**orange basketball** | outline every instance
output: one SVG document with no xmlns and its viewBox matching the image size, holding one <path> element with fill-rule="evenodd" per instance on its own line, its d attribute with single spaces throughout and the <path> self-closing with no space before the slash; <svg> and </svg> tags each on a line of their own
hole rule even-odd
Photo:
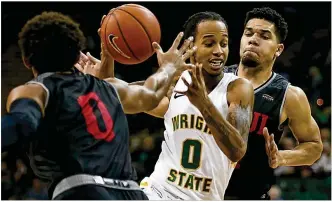
<svg viewBox="0 0 332 202">
<path fill-rule="evenodd" d="M 160 43 L 161 32 L 159 22 L 153 13 L 145 7 L 135 4 L 126 4 L 111 10 L 102 22 L 100 33 L 101 39 L 107 49 L 117 62 L 124 64 L 137 64 L 145 61 L 154 54 L 154 50 L 152 46 L 152 42 Z"/>
</svg>

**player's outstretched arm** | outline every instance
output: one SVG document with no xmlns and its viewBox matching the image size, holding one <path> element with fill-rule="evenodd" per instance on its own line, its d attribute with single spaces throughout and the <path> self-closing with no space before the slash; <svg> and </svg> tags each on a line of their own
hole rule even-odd
<svg viewBox="0 0 332 202">
<path fill-rule="evenodd" d="M 225 119 L 208 96 L 203 78 L 201 65 L 196 65 L 196 66 L 191 73 L 192 83 L 190 84 L 182 77 L 183 81 L 188 88 L 188 91 L 180 91 L 174 90 L 177 92 L 186 95 L 192 104 L 198 108 L 202 114 L 218 146 L 231 161 L 236 162 L 240 160 L 245 154 L 247 146 L 247 142 L 252 116 L 252 112 L 254 100 L 253 88 L 249 81 L 240 78 L 230 83 L 228 88 L 227 99 L 229 103 L 228 115 L 226 119 Z"/>
<path fill-rule="evenodd" d="M 168 51 L 164 53 L 161 48 L 157 43 L 153 43 L 157 56 L 158 60 L 161 65 L 157 72 L 150 76 L 144 83 L 144 85 L 135 85 L 123 84 L 126 82 L 120 82 L 113 78 L 106 79 L 107 81 L 113 84 L 113 85 L 118 91 L 125 113 L 131 114 L 149 111 L 157 107 L 159 103 L 165 96 L 175 76 L 186 69 L 190 68 L 194 65 L 190 64 L 186 64 L 185 61 L 193 54 L 196 49 L 196 46 L 192 49 L 188 50 L 189 45 L 193 39 L 191 38 L 184 43 L 180 49 L 177 48 L 184 33 L 180 33 L 175 40 L 172 46 Z"/>
<path fill-rule="evenodd" d="M 6 151 L 6 149 L 15 144 L 21 142 L 26 142 L 30 140 L 37 129 L 39 125 L 40 121 L 43 116 L 47 101 L 48 97 L 46 90 L 44 90 L 42 86 L 35 84 L 29 84 L 16 87 L 10 93 L 8 97 L 6 106 L 7 112 L 1 119 L 1 140 L 2 152 Z"/>
<path fill-rule="evenodd" d="M 309 103 L 307 98 L 303 90 L 297 87 L 290 85 L 286 93 L 286 97 L 284 106 L 284 110 L 289 120 L 289 126 L 294 136 L 298 140 L 298 145 L 292 150 L 281 150 L 279 151 L 273 138 L 273 134 L 270 136 L 266 127 L 263 132 L 266 142 L 266 148 L 269 159 L 270 166 L 273 168 L 280 166 L 293 166 L 312 165 L 316 160 L 320 158 L 323 148 L 319 128 L 316 122 L 311 115 L 311 111 Z"/>
</svg>

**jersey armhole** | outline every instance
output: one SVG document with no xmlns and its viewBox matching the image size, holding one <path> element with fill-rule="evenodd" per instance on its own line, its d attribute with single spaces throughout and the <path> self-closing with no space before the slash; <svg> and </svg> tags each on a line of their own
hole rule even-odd
<svg viewBox="0 0 332 202">
<path fill-rule="evenodd" d="M 281 123 L 281 119 L 282 111 L 284 107 L 286 97 L 287 91 L 290 85 L 290 83 L 288 83 L 286 88 L 285 91 L 283 99 L 280 107 L 279 116 L 279 121 L 278 128 L 280 128 L 282 124 L 284 124 L 288 118 L 287 117 L 285 121 Z"/>
<path fill-rule="evenodd" d="M 35 84 L 39 85 L 46 91 L 46 95 L 45 108 L 46 109 L 48 105 L 50 94 L 49 90 L 43 83 L 35 81 L 30 81 L 26 83 L 26 85 L 31 84 Z"/>
</svg>

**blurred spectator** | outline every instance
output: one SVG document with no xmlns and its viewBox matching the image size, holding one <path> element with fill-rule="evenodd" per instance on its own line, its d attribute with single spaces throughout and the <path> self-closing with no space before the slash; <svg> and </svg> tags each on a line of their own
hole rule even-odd
<svg viewBox="0 0 332 202">
<path fill-rule="evenodd" d="M 281 197 L 281 190 L 279 186 L 277 185 L 273 185 L 269 191 L 268 193 L 270 196 L 271 200 L 283 200 Z"/>
<path fill-rule="evenodd" d="M 330 133 L 330 129 L 328 128 L 323 128 L 320 130 L 322 141 L 323 142 L 331 142 Z"/>
<path fill-rule="evenodd" d="M 7 199 L 14 194 L 14 182 L 12 178 L 12 174 L 10 170 L 9 170 L 6 162 L 2 161 L 1 164 L 1 199 Z"/>
<path fill-rule="evenodd" d="M 29 189 L 25 196 L 26 199 L 29 200 L 48 200 L 48 195 L 46 187 L 41 183 L 39 179 L 35 178 L 34 180 L 33 178 L 33 183 L 32 188 Z"/>
<path fill-rule="evenodd" d="M 324 142 L 323 152 L 321 158 L 314 164 L 312 166 L 313 171 L 319 176 L 326 177 L 330 176 L 331 174 L 331 147 L 329 142 Z"/>
<path fill-rule="evenodd" d="M 295 168 L 290 166 L 282 166 L 280 167 L 279 167 L 274 170 L 274 174 L 277 176 L 287 176 L 289 177 L 294 175 L 295 173 Z M 280 142 L 280 149 L 285 150 L 290 150 L 294 148 L 295 146 L 295 142 L 293 138 L 289 137 L 283 137 Z"/>
</svg>

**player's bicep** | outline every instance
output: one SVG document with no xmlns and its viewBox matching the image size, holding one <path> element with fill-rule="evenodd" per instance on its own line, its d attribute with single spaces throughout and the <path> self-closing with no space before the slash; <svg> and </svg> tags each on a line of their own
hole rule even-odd
<svg viewBox="0 0 332 202">
<path fill-rule="evenodd" d="M 313 141 L 316 142 L 320 142 L 319 128 L 316 122 L 311 115 L 310 105 L 306 96 L 304 92 L 299 88 L 291 86 L 288 91 L 286 97 L 285 105 L 286 113 L 289 119 L 289 126 L 295 138 L 300 142 L 309 142 Z"/>
<path fill-rule="evenodd" d="M 229 106 L 227 119 L 233 127 L 235 127 L 238 131 L 245 141 L 247 141 L 248 136 L 251 122 L 252 118 L 252 113 L 254 101 L 254 91 L 252 85 L 247 81 L 241 80 L 243 81 L 238 81 L 232 85 L 235 85 L 229 90 L 228 94 Z"/>
</svg>

